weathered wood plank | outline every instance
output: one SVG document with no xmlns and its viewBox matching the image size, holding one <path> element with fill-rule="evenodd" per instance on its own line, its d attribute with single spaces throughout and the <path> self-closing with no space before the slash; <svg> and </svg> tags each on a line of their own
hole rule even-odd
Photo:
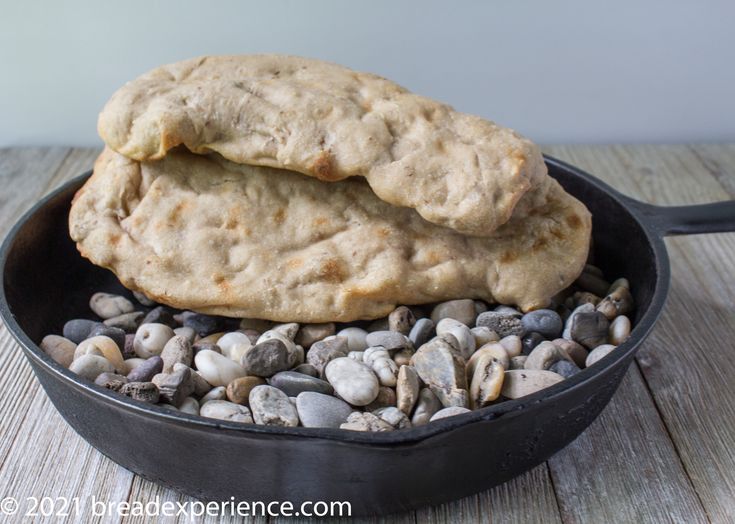
<svg viewBox="0 0 735 524">
<path fill-rule="evenodd" d="M 417 511 L 417 522 L 441 523 L 446 522 L 465 522 L 539 524 L 561 522 L 559 510 L 549 474 L 548 466 L 544 464 L 504 484 L 482 493 L 453 502 Z"/>
<path fill-rule="evenodd" d="M 0 324 L 0 411 L 3 415 L 0 437 L 0 493 L 18 498 L 22 508 L 28 509 L 26 497 L 79 497 L 81 513 L 86 521 L 91 514 L 92 495 L 104 501 L 126 500 L 133 475 L 100 454 L 79 437 L 62 419 L 55 410 L 35 379 L 19 348 L 5 327 Z M 33 149 L 0 150 L 0 181 L 8 190 L 2 192 L 3 205 L 0 209 L 0 231 L 4 234 L 21 214 L 46 192 L 91 164 L 94 154 L 89 151 L 70 151 L 62 148 L 48 149 Z M 66 519 L 51 517 L 42 520 L 52 522 L 80 522 L 80 516 L 72 512 Z"/>
<path fill-rule="evenodd" d="M 735 522 L 735 448 L 735 360 L 732 353 L 735 337 L 735 263 L 735 234 L 719 234 L 667 239 L 672 266 L 672 286 L 667 306 L 659 323 L 637 358 L 644 376 L 693 485 L 710 519 L 714 522 Z M 735 194 L 735 148 L 731 145 L 720 146 L 712 145 L 689 148 L 680 146 L 596 147 L 554 148 L 554 152 L 599 176 L 627 193 L 652 203 L 664 205 L 703 203 L 727 199 Z"/>
<path fill-rule="evenodd" d="M 656 523 L 661 522 L 707 522 L 707 518 L 689 480 L 636 366 L 632 366 L 610 404 L 590 427 L 569 446 L 550 459 L 549 463 L 564 523 L 615 522 Z"/>
</svg>

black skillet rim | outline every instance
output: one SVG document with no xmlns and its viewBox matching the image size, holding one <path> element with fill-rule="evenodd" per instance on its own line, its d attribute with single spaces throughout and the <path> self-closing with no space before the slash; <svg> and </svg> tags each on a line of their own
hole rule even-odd
<svg viewBox="0 0 735 524">
<path fill-rule="evenodd" d="M 37 363 L 77 390 L 89 396 L 94 396 L 142 416 L 159 418 L 161 422 L 195 426 L 201 430 L 213 429 L 282 437 L 316 438 L 353 444 L 384 446 L 413 444 L 476 422 L 493 420 L 503 416 L 520 416 L 528 406 L 544 403 L 571 393 L 593 378 L 637 350 L 638 346 L 648 335 L 662 311 L 669 285 L 670 271 L 668 255 L 663 241 L 644 220 L 637 210 L 629 204 L 633 201 L 597 178 L 563 161 L 544 155 L 547 165 L 569 172 L 606 193 L 629 212 L 644 232 L 655 257 L 657 279 L 650 305 L 632 331 L 628 340 L 591 367 L 555 385 L 531 395 L 437 421 L 427 425 L 393 432 L 370 433 L 328 428 L 288 428 L 222 421 L 184 413 L 136 401 L 80 378 L 72 372 L 58 364 L 41 350 L 18 325 L 8 305 L 4 285 L 4 271 L 9 252 L 19 231 L 29 218 L 48 202 L 69 187 L 87 178 L 91 170 L 65 183 L 40 200 L 17 221 L 8 233 L 0 249 L 0 316 L 15 339 Z"/>
</svg>

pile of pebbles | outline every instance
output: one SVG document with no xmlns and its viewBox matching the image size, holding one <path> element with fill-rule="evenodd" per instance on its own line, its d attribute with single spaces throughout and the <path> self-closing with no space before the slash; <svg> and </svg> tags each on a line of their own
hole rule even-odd
<svg viewBox="0 0 735 524">
<path fill-rule="evenodd" d="M 123 296 L 100 292 L 91 297 L 90 308 L 101 320 L 73 319 L 64 324 L 63 335 L 46 335 L 40 346 L 52 358 L 81 377 L 133 399 L 208 418 L 266 425 L 338 428 L 361 431 L 390 431 L 421 425 L 507 400 L 529 395 L 572 376 L 599 361 L 630 336 L 633 301 L 626 278 L 609 283 L 597 267 L 589 265 L 572 287 L 555 297 L 551 308 L 524 313 L 502 304 L 491 309 L 484 302 L 465 298 L 436 304 L 427 316 L 428 307 L 399 306 L 387 318 L 348 325 L 275 323 L 252 319 L 232 319 L 170 309 L 135 293 L 138 305 Z"/>
</svg>

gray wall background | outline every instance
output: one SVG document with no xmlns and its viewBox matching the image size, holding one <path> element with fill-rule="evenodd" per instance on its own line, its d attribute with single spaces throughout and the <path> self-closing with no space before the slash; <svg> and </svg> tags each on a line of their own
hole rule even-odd
<svg viewBox="0 0 735 524">
<path fill-rule="evenodd" d="M 579 0 L 535 1 L 401 1 L 271 0 L 259 2 L 231 1 L 175 1 L 51 2 L 0 0 L 0 146 L 35 145 L 97 145 L 96 116 L 108 97 L 126 81 L 158 65 L 198 55 L 267 52 L 291 53 L 324 59 L 386 76 L 417 92 L 445 101 L 464 111 L 479 114 L 516 129 L 539 142 L 550 143 L 735 141 L 735 29 L 735 4 L 732 0 L 591 2 Z"/>
</svg>

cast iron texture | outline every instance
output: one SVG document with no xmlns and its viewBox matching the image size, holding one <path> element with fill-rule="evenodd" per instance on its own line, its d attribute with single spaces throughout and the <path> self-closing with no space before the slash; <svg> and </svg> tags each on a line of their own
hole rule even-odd
<svg viewBox="0 0 735 524">
<path fill-rule="evenodd" d="M 735 202 L 676 208 L 658 208 L 629 199 L 588 174 L 555 159 L 546 158 L 550 173 L 571 193 L 584 202 L 593 213 L 595 262 L 611 277 L 626 276 L 630 281 L 637 306 L 631 338 L 599 363 L 553 387 L 530 396 L 409 430 L 377 434 L 313 428 L 281 428 L 229 423 L 173 412 L 129 400 L 79 378 L 53 361 L 36 346 L 46 333 L 60 333 L 63 323 L 70 318 L 89 317 L 88 298 L 94 291 L 103 290 L 127 294 L 111 272 L 94 266 L 80 256 L 68 235 L 67 220 L 71 198 L 90 173 L 77 177 L 41 201 L 16 223 L 0 250 L 0 314 L 13 335 L 17 339 L 41 384 L 62 416 L 88 442 L 116 462 L 146 478 L 203 500 L 236 500 L 351 501 L 353 515 L 397 512 L 456 499 L 498 485 L 537 465 L 573 440 L 594 420 L 612 397 L 635 353 L 660 314 L 669 285 L 669 263 L 661 235 L 735 230 Z"/>
</svg>

